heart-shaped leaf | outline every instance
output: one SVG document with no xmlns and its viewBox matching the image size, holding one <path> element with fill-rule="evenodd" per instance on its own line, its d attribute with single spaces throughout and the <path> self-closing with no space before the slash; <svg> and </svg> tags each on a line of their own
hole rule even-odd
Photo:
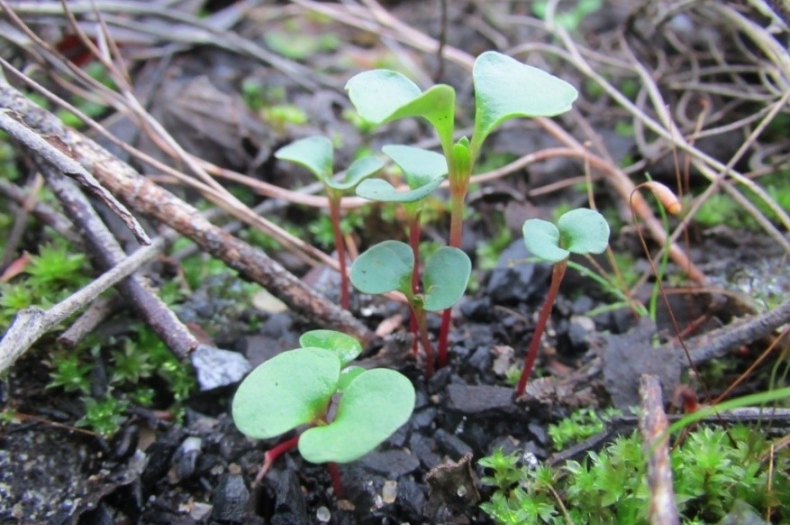
<svg viewBox="0 0 790 525">
<path fill-rule="evenodd" d="M 342 463 L 354 461 L 371 451 L 393 433 L 408 420 L 414 408 L 415 396 L 414 388 L 409 380 L 398 372 L 385 369 L 374 369 L 362 373 L 351 381 L 340 400 L 336 417 L 331 424 L 306 430 L 300 437 L 298 447 L 305 460 L 315 463 L 333 462 Z"/>
<path fill-rule="evenodd" d="M 350 100 L 362 118 L 374 124 L 380 124 L 405 117 L 422 117 L 429 121 L 437 131 L 443 146 L 451 145 L 454 126 L 455 92 L 452 87 L 440 84 L 432 87 L 423 93 L 417 85 L 400 73 L 389 70 L 378 69 L 360 73 L 351 78 L 346 85 Z"/>
<path fill-rule="evenodd" d="M 342 192 L 354 188 L 362 181 L 371 176 L 384 167 L 384 162 L 377 157 L 370 156 L 358 159 L 353 162 L 346 171 L 345 176 L 342 181 L 337 181 L 332 178 L 328 179 L 326 183 L 329 187 Z"/>
<path fill-rule="evenodd" d="M 474 151 L 478 152 L 481 145 L 490 132 L 506 120 L 517 117 L 548 117 L 557 115 L 569 110 L 578 93 L 572 85 L 540 69 L 526 65 L 512 58 L 497 52 L 485 52 L 476 59 L 473 70 L 476 104 L 475 129 L 473 137 Z"/>
<path fill-rule="evenodd" d="M 340 376 L 341 363 L 335 352 L 321 348 L 301 348 L 282 353 L 260 365 L 248 375 L 238 388 L 232 404 L 232 415 L 237 428 L 245 435 L 258 439 L 275 437 L 301 425 L 309 423 L 324 414 L 331 397 L 336 390 Z"/>
<path fill-rule="evenodd" d="M 451 307 L 462 297 L 467 287 L 471 271 L 471 260 L 461 249 L 446 246 L 441 248 L 426 261 L 423 278 L 424 290 L 424 308 L 428 311 L 439 311 Z"/>
<path fill-rule="evenodd" d="M 399 290 L 409 296 L 411 291 L 411 276 L 414 265 L 414 258 L 412 250 L 407 244 L 397 241 L 385 241 L 371 247 L 357 258 L 352 265 L 349 276 L 352 283 L 361 293 L 374 294 L 379 294 Z"/>
<path fill-rule="evenodd" d="M 564 248 L 571 252 L 578 254 L 599 254 L 605 251 L 609 241 L 610 229 L 604 217 L 597 211 L 586 208 L 578 208 L 565 213 L 559 218 L 557 223 Z"/>
<path fill-rule="evenodd" d="M 569 258 L 570 252 L 560 247 L 560 233 L 557 227 L 553 223 L 539 219 L 530 219 L 524 222 L 522 229 L 525 244 L 529 252 L 542 260 L 552 263 L 556 263 Z"/>
<path fill-rule="evenodd" d="M 302 166 L 309 170 L 320 180 L 325 183 L 331 180 L 333 173 L 333 146 L 330 140 L 323 136 L 310 136 L 296 141 L 278 150 L 275 154 L 276 158 L 293 162 Z"/>
<path fill-rule="evenodd" d="M 349 363 L 362 353 L 363 348 L 357 339 L 338 331 L 318 329 L 306 332 L 300 336 L 299 341 L 301 347 L 313 347 L 325 349 L 333 351 L 337 355 L 341 362 L 341 366 L 345 367 Z"/>
</svg>

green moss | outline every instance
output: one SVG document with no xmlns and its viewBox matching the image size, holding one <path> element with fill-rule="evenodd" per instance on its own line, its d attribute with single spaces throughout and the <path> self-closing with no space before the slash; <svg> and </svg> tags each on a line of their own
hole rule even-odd
<svg viewBox="0 0 790 525">
<path fill-rule="evenodd" d="M 479 462 L 491 473 L 481 481 L 495 489 L 491 499 L 482 505 L 483 510 L 499 524 L 531 523 L 564 524 L 570 520 L 577 525 L 592 524 L 618 524 L 639 525 L 648 523 L 649 494 L 645 478 L 645 460 L 641 438 L 636 432 L 616 439 L 599 452 L 590 452 L 582 461 L 570 461 L 556 470 L 542 465 L 534 469 L 522 464 L 516 455 L 506 456 L 499 451 Z M 786 522 L 790 499 L 790 455 L 787 450 L 772 449 L 762 430 L 739 425 L 727 430 L 703 426 L 693 431 L 670 451 L 676 501 L 684 524 L 717 523 L 735 508 L 747 505 L 763 516 L 770 507 L 775 522 Z M 587 424 L 572 423 L 573 427 L 581 431 Z M 588 412 L 581 418 L 587 420 L 591 417 Z"/>
</svg>

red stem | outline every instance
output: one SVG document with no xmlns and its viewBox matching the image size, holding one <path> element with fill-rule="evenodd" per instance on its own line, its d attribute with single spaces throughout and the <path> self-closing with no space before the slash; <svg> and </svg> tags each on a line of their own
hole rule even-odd
<svg viewBox="0 0 790 525">
<path fill-rule="evenodd" d="M 451 188 L 451 222 L 450 229 L 449 246 L 453 247 L 460 248 L 462 235 L 463 221 L 463 211 L 466 192 L 466 183 L 463 188 Z M 451 307 L 442 312 L 442 319 L 439 336 L 438 347 L 438 366 L 442 367 L 446 365 L 448 361 L 448 341 L 451 318 Z"/>
<path fill-rule="evenodd" d="M 346 257 L 344 241 L 340 226 L 340 208 L 341 200 L 339 197 L 329 196 L 329 205 L 330 217 L 332 224 L 339 268 L 341 279 L 341 299 L 340 303 L 342 308 L 348 310 L 350 305 L 348 276 L 346 268 Z"/>
<path fill-rule="evenodd" d="M 409 219 L 409 242 L 413 252 L 414 260 L 414 265 L 412 275 L 412 293 L 416 296 L 419 292 L 419 276 L 420 268 L 419 243 L 421 235 L 419 217 L 419 212 Z M 417 320 L 415 315 L 412 315 L 410 321 L 410 331 L 413 335 L 412 348 L 412 353 L 415 357 L 418 353 L 419 329 Z"/>
<path fill-rule="evenodd" d="M 433 372 L 433 349 L 428 334 L 426 317 L 426 313 L 422 306 L 412 306 L 413 316 L 417 319 L 421 340 L 425 354 L 426 364 L 426 379 L 431 379 Z"/>
<path fill-rule="evenodd" d="M 334 462 L 328 462 L 327 466 L 330 477 L 332 481 L 336 499 L 344 499 L 344 492 L 340 475 L 339 468 L 338 464 Z"/>
<path fill-rule="evenodd" d="M 567 259 L 555 264 L 552 271 L 552 278 L 548 294 L 541 309 L 537 323 L 525 360 L 525 365 L 515 391 L 514 398 L 518 398 L 524 394 L 528 378 L 531 374 L 536 359 L 542 336 L 558 292 L 560 284 L 564 276 L 567 265 Z"/>
<path fill-rule="evenodd" d="M 264 461 L 255 479 L 255 484 L 259 484 L 270 468 L 273 462 L 281 455 L 297 446 L 300 435 L 296 435 L 280 443 L 266 452 L 264 456 Z"/>
</svg>

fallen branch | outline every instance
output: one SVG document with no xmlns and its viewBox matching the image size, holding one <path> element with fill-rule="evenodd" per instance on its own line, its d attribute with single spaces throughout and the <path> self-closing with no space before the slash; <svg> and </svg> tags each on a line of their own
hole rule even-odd
<svg viewBox="0 0 790 525">
<path fill-rule="evenodd" d="M 42 139 L 64 145 L 64 153 L 90 173 L 106 188 L 138 212 L 148 215 L 169 226 L 198 244 L 206 251 L 240 272 L 242 276 L 260 284 L 296 312 L 316 324 L 345 332 L 365 342 L 372 338 L 371 332 L 348 312 L 340 308 L 311 289 L 263 252 L 236 238 L 202 218 L 194 208 L 142 176 L 127 164 L 119 160 L 94 142 L 75 131 L 64 127 L 58 119 L 45 110 L 35 105 L 8 84 L 0 84 L 0 109 L 6 109 L 21 117 L 22 122 Z"/>
</svg>

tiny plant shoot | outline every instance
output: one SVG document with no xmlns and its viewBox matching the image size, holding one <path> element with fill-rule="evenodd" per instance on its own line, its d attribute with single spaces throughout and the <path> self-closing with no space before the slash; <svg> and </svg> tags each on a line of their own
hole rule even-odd
<svg viewBox="0 0 790 525">
<path fill-rule="evenodd" d="M 336 180 L 333 176 L 333 147 L 331 142 L 328 138 L 321 136 L 313 136 L 298 140 L 282 148 L 275 153 L 276 158 L 293 162 L 302 166 L 314 174 L 324 186 L 329 204 L 330 219 L 332 223 L 341 281 L 341 306 L 345 309 L 349 309 L 349 288 L 346 267 L 346 255 L 343 237 L 340 227 L 340 219 L 341 201 L 344 193 L 354 189 L 360 182 L 376 173 L 384 166 L 383 162 L 376 157 L 367 157 L 356 160 L 347 170 L 342 180 Z"/>
<path fill-rule="evenodd" d="M 566 212 L 557 220 L 557 225 L 540 219 L 532 219 L 525 221 L 522 229 L 525 243 L 528 251 L 539 259 L 553 264 L 552 276 L 548 294 L 540 311 L 537 323 L 525 360 L 525 365 L 515 391 L 515 398 L 522 396 L 533 368 L 542 336 L 566 270 L 568 259 L 571 253 L 580 254 L 599 254 L 607 249 L 610 233 L 608 224 L 599 212 L 584 207 Z"/>
<path fill-rule="evenodd" d="M 385 241 L 375 245 L 359 256 L 351 267 L 350 278 L 353 285 L 364 294 L 381 294 L 397 290 L 405 295 L 417 323 L 421 341 L 426 355 L 426 377 L 431 378 L 433 371 L 433 351 L 428 335 L 426 317 L 426 311 L 439 311 L 449 308 L 461 298 L 466 289 L 471 271 L 471 260 L 461 249 L 444 246 L 426 260 L 423 277 L 423 294 L 417 294 L 413 292 L 412 282 L 415 260 L 411 246 L 398 241 Z"/>
<path fill-rule="evenodd" d="M 451 212 L 449 246 L 460 247 L 464 204 L 473 167 L 480 154 L 485 139 L 502 123 L 515 117 L 552 117 L 568 111 L 578 94 L 575 88 L 566 82 L 543 71 L 496 52 L 485 52 L 476 59 L 473 70 L 476 105 L 474 129 L 471 140 L 466 137 L 455 140 L 455 91 L 451 86 L 440 84 L 423 91 L 403 74 L 389 70 L 374 70 L 361 73 L 351 78 L 346 86 L 350 99 L 363 119 L 376 125 L 408 117 L 422 117 L 436 129 L 448 167 L 450 188 Z M 451 313 L 448 308 L 443 314 L 439 342 L 439 363 L 442 367 L 447 362 L 447 338 Z"/>
<path fill-rule="evenodd" d="M 382 202 L 392 202 L 401 203 L 405 211 L 409 232 L 409 244 L 412 249 L 414 260 L 411 285 L 413 294 L 419 293 L 419 281 L 420 263 L 419 259 L 420 219 L 424 199 L 435 191 L 448 174 L 446 158 L 438 153 L 411 146 L 397 145 L 386 145 L 381 150 L 392 159 L 402 171 L 409 189 L 408 191 L 399 191 L 384 179 L 370 178 L 363 181 L 356 188 L 357 195 L 367 199 Z M 417 342 L 419 338 L 419 328 L 416 318 L 412 315 L 409 327 L 414 335 L 413 353 L 417 354 Z"/>
<path fill-rule="evenodd" d="M 248 375 L 238 388 L 232 404 L 232 413 L 235 424 L 243 434 L 256 439 L 274 438 L 299 427 L 309 427 L 299 434 L 281 443 L 267 452 L 258 479 L 262 478 L 279 455 L 297 446 L 304 459 L 313 463 L 342 463 L 354 461 L 374 449 L 408 420 L 414 408 L 415 392 L 410 381 L 397 371 L 382 369 L 367 370 L 349 364 L 363 351 L 360 343 L 348 335 L 328 330 L 314 330 L 301 335 L 299 348 L 282 353 L 260 365 Z M 330 468 L 337 495 L 343 494 L 337 471 Z"/>
</svg>

